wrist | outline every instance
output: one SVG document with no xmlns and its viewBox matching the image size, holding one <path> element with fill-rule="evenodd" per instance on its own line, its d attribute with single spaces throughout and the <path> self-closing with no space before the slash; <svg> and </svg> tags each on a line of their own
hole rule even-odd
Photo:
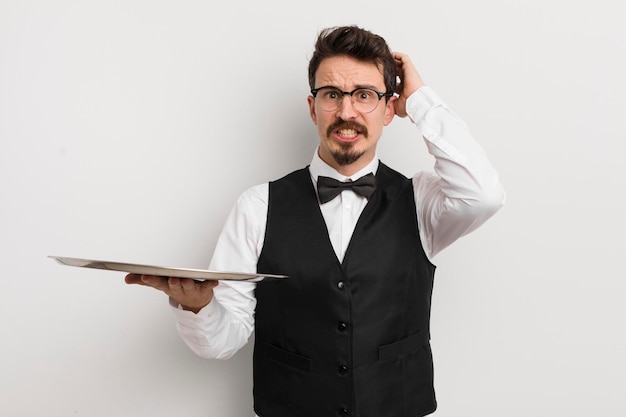
<svg viewBox="0 0 626 417">
<path fill-rule="evenodd" d="M 206 307 L 209 303 L 199 306 L 190 305 L 186 305 L 181 303 L 179 305 L 182 310 L 189 311 L 193 312 L 194 314 L 198 314 L 202 309 Z"/>
</svg>

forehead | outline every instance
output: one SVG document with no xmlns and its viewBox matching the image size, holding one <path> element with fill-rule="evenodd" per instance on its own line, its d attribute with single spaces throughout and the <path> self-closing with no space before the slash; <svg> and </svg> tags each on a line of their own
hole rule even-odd
<svg viewBox="0 0 626 417">
<path fill-rule="evenodd" d="M 330 85 L 338 87 L 345 90 L 349 90 L 359 86 L 372 87 L 384 90 L 384 77 L 381 69 L 373 63 L 360 61 L 350 57 L 344 56 L 335 56 L 321 61 L 316 73 L 316 87 Z"/>
</svg>

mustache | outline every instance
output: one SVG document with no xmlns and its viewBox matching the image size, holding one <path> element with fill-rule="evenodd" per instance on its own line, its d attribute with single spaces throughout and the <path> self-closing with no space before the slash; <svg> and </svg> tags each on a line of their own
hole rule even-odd
<svg viewBox="0 0 626 417">
<path fill-rule="evenodd" d="M 332 132 L 336 130 L 345 129 L 350 129 L 357 130 L 367 138 L 368 134 L 367 127 L 356 122 L 349 122 L 340 119 L 330 125 L 327 129 L 327 136 L 331 136 Z"/>
</svg>

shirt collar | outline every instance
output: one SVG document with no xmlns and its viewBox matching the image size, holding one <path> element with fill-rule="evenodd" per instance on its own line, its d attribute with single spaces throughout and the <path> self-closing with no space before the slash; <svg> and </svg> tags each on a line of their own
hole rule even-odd
<svg viewBox="0 0 626 417">
<path fill-rule="evenodd" d="M 341 174 L 319 158 L 318 148 L 316 148 L 309 168 L 312 179 L 316 184 L 318 176 L 326 176 L 342 181 L 349 179 L 355 181 L 365 175 L 372 173 L 376 174 L 379 164 L 379 160 L 377 154 L 375 154 L 371 162 L 363 168 L 354 174 L 348 177 Z"/>
</svg>

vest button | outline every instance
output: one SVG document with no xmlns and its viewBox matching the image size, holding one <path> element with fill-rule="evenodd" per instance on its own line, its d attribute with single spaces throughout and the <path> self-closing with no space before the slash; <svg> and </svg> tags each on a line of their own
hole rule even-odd
<svg viewBox="0 0 626 417">
<path fill-rule="evenodd" d="M 345 331 L 347 327 L 347 324 L 344 322 L 339 322 L 337 327 L 339 331 Z"/>
<path fill-rule="evenodd" d="M 348 416 L 349 414 L 347 409 L 344 408 L 339 410 L 339 415 L 342 416 Z"/>
<path fill-rule="evenodd" d="M 348 373 L 348 368 L 345 366 L 341 366 L 338 368 L 338 372 L 340 375 L 344 375 Z"/>
<path fill-rule="evenodd" d="M 339 289 L 343 289 L 344 287 L 344 283 L 343 281 L 339 281 L 337 284 L 337 286 Z"/>
</svg>

